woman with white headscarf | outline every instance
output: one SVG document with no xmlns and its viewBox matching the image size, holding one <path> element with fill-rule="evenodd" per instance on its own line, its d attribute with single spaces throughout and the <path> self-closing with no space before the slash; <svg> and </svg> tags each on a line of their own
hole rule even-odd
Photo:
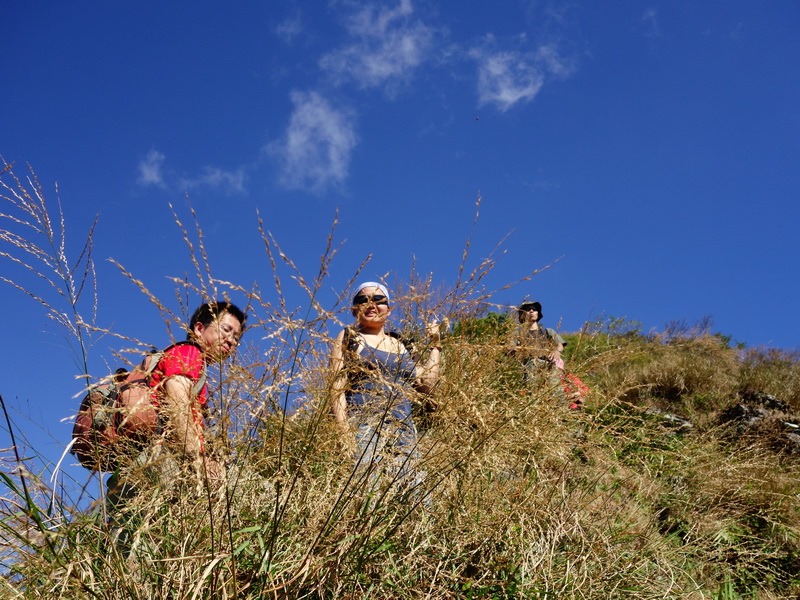
<svg viewBox="0 0 800 600">
<path fill-rule="evenodd" d="M 416 458 L 417 431 L 412 418 L 413 399 L 418 393 L 429 394 L 439 379 L 441 360 L 441 338 L 438 324 L 428 325 L 429 355 L 425 364 L 418 364 L 401 339 L 386 330 L 386 322 L 391 312 L 389 290 L 382 284 L 371 281 L 358 284 L 352 303 L 352 313 L 356 320 L 354 324 L 341 331 L 334 342 L 331 353 L 331 366 L 334 376 L 332 414 L 342 433 L 345 448 L 354 455 L 357 464 L 369 467 L 377 465 L 397 478 L 412 472 L 411 462 Z"/>
</svg>

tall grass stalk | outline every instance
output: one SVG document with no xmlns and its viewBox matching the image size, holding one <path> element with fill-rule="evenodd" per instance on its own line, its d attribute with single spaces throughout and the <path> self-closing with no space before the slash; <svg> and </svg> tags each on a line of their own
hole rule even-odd
<svg viewBox="0 0 800 600">
<path fill-rule="evenodd" d="M 530 386 L 509 348 L 516 326 L 513 312 L 495 303 L 486 282 L 495 264 L 494 253 L 473 267 L 469 237 L 451 287 L 437 287 L 431 274 L 412 273 L 394 282 L 396 326 L 425 354 L 421 331 L 432 316 L 456 324 L 444 339 L 444 372 L 432 395 L 416 404 L 421 477 L 410 484 L 346 457 L 329 413 L 333 384 L 327 357 L 348 303 L 348 292 L 371 257 L 367 256 L 348 282 L 330 282 L 331 265 L 337 254 L 336 219 L 320 248 L 319 267 L 307 278 L 260 219 L 256 220 L 272 282 L 264 289 L 217 278 L 210 266 L 198 215 L 191 211 L 191 227 L 172 209 L 179 237 L 184 241 L 192 274 L 172 277 L 178 310 L 151 292 L 147 282 L 118 263 L 119 271 L 158 309 L 169 327 L 179 327 L 194 301 L 220 297 L 247 298 L 249 331 L 235 361 L 210 373 L 215 408 L 209 433 L 210 451 L 227 463 L 225 485 L 198 489 L 179 476 L 172 487 L 139 481 L 142 490 L 123 509 L 132 538 L 122 547 L 103 513 L 102 491 L 93 509 L 79 509 L 62 491 L 26 469 L 23 457 L 9 448 L 2 458 L 0 520 L 5 586 L 11 596 L 45 598 L 779 598 L 799 593 L 800 547 L 796 456 L 754 439 L 737 439 L 718 417 L 743 391 L 779 393 L 775 373 L 793 386 L 800 370 L 793 355 L 744 355 L 705 330 L 666 336 L 644 334 L 634 325 L 612 320 L 568 337 L 567 365 L 591 385 L 584 411 L 569 411 L 552 388 Z M 80 265 L 67 261 L 62 215 L 56 242 L 34 244 L 14 228 L 51 238 L 43 224 L 44 195 L 33 177 L 22 183 L 6 168 L 3 201 L 23 214 L 6 218 L 3 257 L 26 272 L 46 274 L 44 289 L 59 290 L 53 298 L 25 291 L 50 314 L 64 314 L 55 301 L 67 300 L 67 332 L 83 331 L 85 341 L 104 330 L 80 314 L 86 290 L 92 289 L 91 240 L 83 246 Z M 683 414 L 695 424 L 690 430 L 671 427 L 663 414 Z M 60 517 L 55 528 L 44 498 L 55 496 Z M 322 291 L 339 289 L 332 307 L 323 306 Z M 500 290 L 534 278 L 535 269 Z M 77 342 L 86 353 L 92 344 Z"/>
</svg>

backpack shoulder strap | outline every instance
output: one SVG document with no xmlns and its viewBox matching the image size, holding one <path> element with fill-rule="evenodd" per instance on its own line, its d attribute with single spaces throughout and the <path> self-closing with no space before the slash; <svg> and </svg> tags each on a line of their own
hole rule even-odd
<svg viewBox="0 0 800 600">
<path fill-rule="evenodd" d="M 357 352 L 359 343 L 355 332 L 351 325 L 344 328 L 344 334 L 342 340 L 342 346 L 343 356 L 345 356 L 349 353 L 353 353 Z"/>
<path fill-rule="evenodd" d="M 145 356 L 141 364 L 141 369 L 147 379 L 150 377 L 165 354 L 165 351 L 150 352 Z"/>
<path fill-rule="evenodd" d="M 358 357 L 359 340 L 355 329 L 349 325 L 344 328 L 341 342 L 342 362 L 342 368 L 347 377 L 351 382 L 359 377 L 360 370 Z"/>
<path fill-rule="evenodd" d="M 207 379 L 207 375 L 205 365 L 197 381 L 197 382 L 192 389 L 192 393 L 195 398 L 199 396 L 199 395 L 206 383 Z"/>
<path fill-rule="evenodd" d="M 149 382 L 150 378 L 164 354 L 164 351 L 158 351 L 154 348 L 145 354 L 141 362 L 135 367 L 128 371 L 122 368 L 117 370 L 113 376 L 113 381 L 117 383 L 121 389 L 126 389 L 131 386 L 145 382 Z"/>
</svg>

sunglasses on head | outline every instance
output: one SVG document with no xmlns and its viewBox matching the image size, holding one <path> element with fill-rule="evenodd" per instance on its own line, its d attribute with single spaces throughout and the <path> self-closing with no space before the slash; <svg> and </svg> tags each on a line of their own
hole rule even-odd
<svg viewBox="0 0 800 600">
<path fill-rule="evenodd" d="M 388 298 L 384 295 L 377 295 L 370 296 L 359 294 L 353 298 L 353 305 L 355 306 L 365 304 L 371 302 L 377 305 L 388 305 Z"/>
</svg>

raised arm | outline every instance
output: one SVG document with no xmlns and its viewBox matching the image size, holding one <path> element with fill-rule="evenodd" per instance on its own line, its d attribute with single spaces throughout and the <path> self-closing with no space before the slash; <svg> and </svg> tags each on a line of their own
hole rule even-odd
<svg viewBox="0 0 800 600">
<path fill-rule="evenodd" d="M 331 348 L 330 357 L 330 369 L 332 380 L 330 405 L 331 403 L 331 413 L 336 423 L 347 438 L 348 445 L 352 435 L 349 429 L 347 418 L 347 407 L 346 398 L 347 376 L 344 366 L 343 346 L 345 330 L 342 330 L 335 339 Z"/>
<path fill-rule="evenodd" d="M 418 367 L 415 387 L 419 392 L 427 394 L 432 393 L 433 389 L 438 382 L 440 376 L 441 360 L 441 339 L 440 324 L 435 322 L 427 324 L 426 331 L 428 337 L 430 350 L 427 361 L 422 365 Z"/>
</svg>

